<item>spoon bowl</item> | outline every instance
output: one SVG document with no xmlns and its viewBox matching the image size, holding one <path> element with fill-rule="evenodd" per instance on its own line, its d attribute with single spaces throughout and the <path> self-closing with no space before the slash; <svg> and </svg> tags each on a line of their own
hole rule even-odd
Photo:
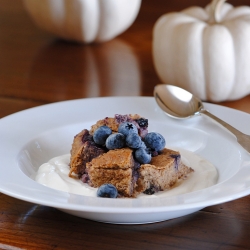
<svg viewBox="0 0 250 250">
<path fill-rule="evenodd" d="M 170 117 L 180 119 L 184 119 L 192 117 L 196 115 L 205 115 L 213 119 L 230 132 L 236 137 L 239 144 L 246 150 L 250 153 L 250 136 L 243 133 L 238 130 L 219 118 L 215 116 L 205 109 L 203 104 L 200 99 L 189 92 L 179 87 L 172 85 L 163 84 L 155 85 L 154 92 L 154 96 L 157 103 L 160 108 Z"/>
<path fill-rule="evenodd" d="M 193 95 L 189 92 L 181 88 L 176 86 L 163 84 L 160 84 L 155 87 L 154 91 L 154 95 L 157 103 L 166 114 L 174 118 L 182 119 L 189 118 L 200 113 L 201 110 L 204 109 L 203 103 L 200 99 Z"/>
</svg>

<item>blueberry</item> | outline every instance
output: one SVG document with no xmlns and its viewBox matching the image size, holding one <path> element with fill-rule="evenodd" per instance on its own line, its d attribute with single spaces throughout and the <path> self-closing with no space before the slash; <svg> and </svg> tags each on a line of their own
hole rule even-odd
<svg viewBox="0 0 250 250">
<path fill-rule="evenodd" d="M 150 184 L 150 188 L 149 188 L 142 193 L 149 195 L 152 195 L 160 190 L 159 189 L 157 186 L 151 185 Z"/>
<path fill-rule="evenodd" d="M 112 134 L 112 130 L 107 126 L 100 126 L 100 127 L 96 129 L 93 135 L 93 139 L 95 143 L 101 145 L 105 145 L 106 140 L 108 136 Z"/>
<path fill-rule="evenodd" d="M 137 121 L 138 125 L 141 127 L 148 127 L 148 119 L 143 118 L 139 118 Z"/>
<path fill-rule="evenodd" d="M 142 164 L 146 164 L 150 163 L 152 157 L 151 156 L 150 150 L 142 148 L 140 148 L 136 150 L 135 153 L 135 158 L 138 162 Z"/>
<path fill-rule="evenodd" d="M 147 147 L 144 141 L 141 141 L 140 149 L 141 148 L 142 148 L 146 149 Z"/>
<path fill-rule="evenodd" d="M 117 189 L 114 185 L 110 184 L 104 184 L 100 186 L 97 191 L 97 196 L 100 197 L 113 198 L 117 198 L 118 193 Z"/>
<path fill-rule="evenodd" d="M 121 123 L 128 121 L 129 117 L 128 115 L 124 115 L 116 114 L 115 117 L 116 122 L 120 124 Z"/>
<path fill-rule="evenodd" d="M 136 133 L 131 133 L 127 135 L 126 140 L 126 145 L 131 148 L 136 149 L 141 147 L 142 143 L 141 137 Z"/>
<path fill-rule="evenodd" d="M 125 123 L 121 123 L 118 128 L 118 132 L 121 133 L 126 136 L 131 133 L 138 133 L 138 129 L 137 128 L 133 123 L 129 122 L 123 122 Z"/>
<path fill-rule="evenodd" d="M 123 134 L 119 133 L 113 133 L 115 134 L 111 134 L 106 140 L 106 146 L 109 150 L 123 148 L 125 145 L 125 136 Z"/>
<path fill-rule="evenodd" d="M 181 159 L 181 155 L 179 154 L 171 154 L 170 156 L 175 159 L 175 167 L 177 171 L 178 169 L 178 167 L 180 163 Z"/>
<path fill-rule="evenodd" d="M 146 135 L 144 139 L 146 146 L 158 152 L 164 149 L 165 147 L 166 141 L 165 143 L 165 138 L 160 134 L 155 132 L 151 132 Z"/>
</svg>

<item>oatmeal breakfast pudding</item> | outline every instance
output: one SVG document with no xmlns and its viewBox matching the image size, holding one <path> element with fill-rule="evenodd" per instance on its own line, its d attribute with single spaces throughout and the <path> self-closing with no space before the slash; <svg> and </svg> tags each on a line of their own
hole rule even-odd
<svg viewBox="0 0 250 250">
<path fill-rule="evenodd" d="M 116 115 L 113 117 L 107 117 L 98 121 L 89 129 L 84 129 L 74 137 L 70 154 L 68 154 L 51 159 L 48 163 L 43 164 L 39 169 L 36 177 L 36 181 L 44 185 L 57 189 L 73 193 L 93 196 L 114 198 L 121 197 L 135 198 L 161 196 L 188 192 L 204 188 L 215 184 L 217 180 L 217 173 L 216 169 L 212 164 L 198 156 L 186 150 L 174 150 L 166 148 L 166 140 L 160 133 L 148 131 L 148 120 L 136 114 L 134 115 Z"/>
</svg>

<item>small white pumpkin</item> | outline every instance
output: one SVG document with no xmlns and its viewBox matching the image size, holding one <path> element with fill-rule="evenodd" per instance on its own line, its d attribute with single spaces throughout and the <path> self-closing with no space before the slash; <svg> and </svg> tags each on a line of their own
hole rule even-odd
<svg viewBox="0 0 250 250">
<path fill-rule="evenodd" d="M 141 0 L 23 0 L 27 11 L 39 27 L 56 35 L 64 39 L 87 43 L 96 42 L 102 42 L 110 40 L 125 31 L 134 21 L 139 11 L 141 3 Z"/>
<path fill-rule="evenodd" d="M 204 100 L 219 102 L 219 101 L 240 99 L 250 93 L 250 8 L 247 6 L 234 7 L 223 0 L 214 0 L 205 9 L 198 7 L 191 7 L 178 13 L 169 13 L 164 15 L 158 19 L 154 27 L 153 36 L 153 56 L 155 68 L 159 77 L 162 82 L 178 86 L 186 89 Z"/>
</svg>

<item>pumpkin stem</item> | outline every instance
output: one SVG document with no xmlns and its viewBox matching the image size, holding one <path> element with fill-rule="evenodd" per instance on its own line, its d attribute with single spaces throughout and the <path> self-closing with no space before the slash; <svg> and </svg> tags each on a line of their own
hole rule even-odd
<svg viewBox="0 0 250 250">
<path fill-rule="evenodd" d="M 211 11 L 209 23 L 219 23 L 220 21 L 219 15 L 221 11 L 221 9 L 223 5 L 226 1 L 227 0 L 212 0 L 211 4 L 210 5 Z"/>
</svg>

